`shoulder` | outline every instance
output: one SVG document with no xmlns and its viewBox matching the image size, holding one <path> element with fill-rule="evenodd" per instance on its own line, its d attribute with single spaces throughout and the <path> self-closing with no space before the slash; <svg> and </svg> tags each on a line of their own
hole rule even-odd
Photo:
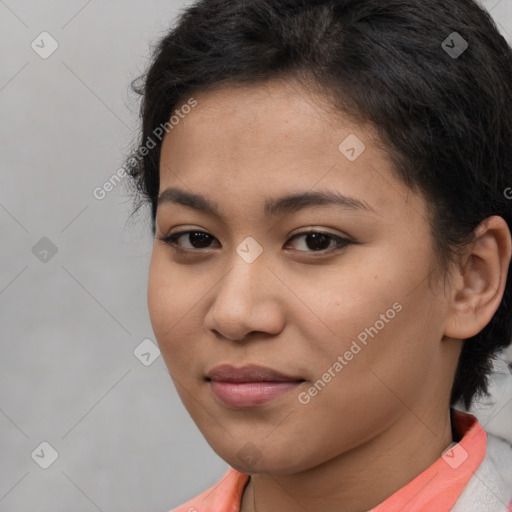
<svg viewBox="0 0 512 512">
<path fill-rule="evenodd" d="M 488 433 L 487 446 L 487 455 L 492 465 L 501 476 L 509 489 L 512 489 L 512 444 L 498 436 Z"/>
<path fill-rule="evenodd" d="M 455 406 L 458 409 L 476 416 L 486 432 L 502 438 L 512 444 L 512 372 L 511 361 L 504 350 L 497 355 L 493 361 L 492 370 L 488 378 L 488 392 L 481 395 L 475 398 L 472 405 L 469 410 L 460 403 Z"/>
<path fill-rule="evenodd" d="M 470 480 L 451 512 L 507 512 L 512 510 L 512 447 L 509 443 L 497 436 L 487 433 L 486 455 Z"/>
<path fill-rule="evenodd" d="M 171 510 L 170 512 L 239 512 L 242 495 L 245 488 L 249 480 L 249 475 L 239 472 L 233 468 L 229 468 L 219 481 L 214 485 L 180 506 Z"/>
</svg>

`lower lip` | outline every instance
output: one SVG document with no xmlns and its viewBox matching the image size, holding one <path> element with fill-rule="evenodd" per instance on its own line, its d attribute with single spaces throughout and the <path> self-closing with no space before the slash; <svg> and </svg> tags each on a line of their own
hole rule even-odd
<svg viewBox="0 0 512 512">
<path fill-rule="evenodd" d="M 249 407 L 258 406 L 266 403 L 297 387 L 301 382 L 296 381 L 278 382 L 256 382 L 238 383 L 228 382 L 210 381 L 210 386 L 213 393 L 226 405 L 234 407 Z"/>
</svg>

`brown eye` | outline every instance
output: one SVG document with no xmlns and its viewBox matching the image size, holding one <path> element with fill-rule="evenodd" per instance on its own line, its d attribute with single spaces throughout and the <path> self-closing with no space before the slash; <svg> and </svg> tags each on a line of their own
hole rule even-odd
<svg viewBox="0 0 512 512">
<path fill-rule="evenodd" d="M 351 243 L 349 240 L 332 234 L 314 231 L 307 231 L 309 232 L 300 233 L 291 238 L 291 241 L 301 237 L 305 237 L 303 244 L 298 244 L 307 250 L 297 249 L 303 252 L 317 252 L 326 251 L 334 248 L 336 249 L 340 249 Z M 334 241 L 334 245 L 330 245 L 333 243 Z"/>
<path fill-rule="evenodd" d="M 202 249 L 209 248 L 209 245 L 215 238 L 207 233 L 202 231 L 184 231 L 167 236 L 161 237 L 160 236 L 160 240 L 167 244 L 187 250 Z M 178 243 L 178 240 L 182 238 L 188 241 L 189 246 L 184 246 Z"/>
</svg>

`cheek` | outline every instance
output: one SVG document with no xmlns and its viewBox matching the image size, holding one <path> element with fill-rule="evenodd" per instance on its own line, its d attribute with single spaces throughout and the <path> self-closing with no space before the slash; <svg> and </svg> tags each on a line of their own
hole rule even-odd
<svg viewBox="0 0 512 512">
<path fill-rule="evenodd" d="M 188 403 L 190 395 L 182 392 L 181 386 L 185 386 L 187 390 L 195 389 L 207 366 L 206 356 L 210 346 L 205 344 L 209 334 L 204 331 L 205 316 L 207 312 L 205 304 L 210 298 L 209 292 L 218 280 L 218 276 L 192 265 L 189 267 L 181 266 L 171 261 L 168 251 L 164 248 L 157 248 L 153 252 L 149 270 L 147 296 L 148 308 L 153 331 L 164 361 L 175 382 L 176 388 L 187 409 L 194 406 Z"/>
<path fill-rule="evenodd" d="M 166 256 L 154 250 L 151 260 L 148 280 L 147 299 L 149 315 L 155 336 L 165 361 L 172 361 L 175 366 L 181 358 L 186 358 L 189 351 L 185 348 L 192 349 L 191 336 L 186 332 L 194 322 L 194 306 L 199 299 L 191 292 L 191 287 L 187 286 L 186 278 L 182 272 L 173 271 L 173 266 L 168 263 Z"/>
<path fill-rule="evenodd" d="M 386 415 L 397 413 L 403 408 L 403 404 L 415 404 L 429 381 L 429 373 L 438 354 L 439 340 L 442 336 L 440 320 L 442 316 L 433 303 L 432 295 L 427 286 L 422 286 L 409 296 L 405 295 L 398 290 L 382 289 L 378 298 L 361 305 L 360 310 L 339 308 L 336 332 L 340 334 L 335 343 L 328 345 L 326 340 L 318 340 L 323 355 L 315 366 L 318 391 L 310 390 L 320 398 L 315 398 L 313 409 L 331 408 L 334 416 L 340 418 L 348 413 L 373 427 L 386 424 Z M 318 346 L 311 349 L 318 351 Z"/>
<path fill-rule="evenodd" d="M 174 311 L 170 285 L 167 271 L 154 250 L 151 259 L 148 281 L 147 296 L 148 309 L 153 329 L 159 343 L 164 340 L 162 338 L 166 324 L 173 325 L 169 321 L 169 317 Z"/>
<path fill-rule="evenodd" d="M 392 389 L 400 384 L 404 390 L 409 385 L 415 388 L 420 385 L 426 370 L 425 362 L 433 358 L 441 335 L 442 314 L 435 295 L 429 288 L 424 276 L 428 275 L 428 262 L 426 258 L 420 262 L 391 252 L 387 255 L 383 253 L 371 261 L 359 260 L 350 265 L 351 272 L 340 271 L 337 275 L 330 275 L 328 281 L 323 282 L 322 294 L 307 293 L 307 285 L 299 292 L 305 304 L 309 304 L 316 315 L 310 312 L 295 317 L 301 319 L 302 330 L 306 333 L 308 360 L 314 361 L 314 379 L 330 380 L 329 370 L 336 375 L 329 387 L 338 389 L 335 400 L 339 402 L 355 386 L 361 391 L 366 389 L 369 395 L 372 387 L 367 388 L 370 376 L 374 385 L 385 388 L 379 377 L 390 383 Z"/>
<path fill-rule="evenodd" d="M 350 273 L 341 268 L 337 273 L 330 272 L 322 284 L 321 293 L 312 293 L 312 283 L 303 283 L 304 287 L 297 293 L 308 308 L 302 307 L 302 314 L 296 314 L 296 318 L 300 320 L 303 326 L 309 333 L 305 339 L 315 341 L 311 348 L 318 354 L 331 359 L 350 350 L 353 341 L 357 341 L 363 349 L 372 339 L 386 337 L 386 333 L 390 331 L 393 325 L 399 322 L 404 299 L 403 286 L 398 279 L 394 282 L 390 275 L 393 271 L 389 267 L 381 268 L 360 261 L 360 265 L 350 265 Z M 355 346 L 354 351 L 359 350 Z"/>
<path fill-rule="evenodd" d="M 165 332 L 172 328 L 177 322 L 191 311 L 200 298 L 201 290 L 198 290 L 194 283 L 194 276 L 173 263 L 166 249 L 157 246 L 153 251 L 150 264 L 148 283 L 148 307 L 151 318 L 159 332 L 165 328 Z"/>
</svg>

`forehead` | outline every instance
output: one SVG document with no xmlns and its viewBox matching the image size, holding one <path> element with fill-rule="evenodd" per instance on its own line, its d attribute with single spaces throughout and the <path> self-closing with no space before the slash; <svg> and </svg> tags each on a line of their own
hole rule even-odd
<svg viewBox="0 0 512 512">
<path fill-rule="evenodd" d="M 173 132 L 180 132 L 189 128 L 187 136 L 194 136 L 207 142 L 214 136 L 224 145 L 230 140 L 244 147 L 253 147 L 263 142 L 272 147 L 311 141 L 305 146 L 318 145 L 317 136 L 321 136 L 326 144 L 333 143 L 337 149 L 340 129 L 349 133 L 357 133 L 369 143 L 379 142 L 375 128 L 369 123 L 363 123 L 334 108 L 325 98 L 311 90 L 307 90 L 295 80 L 275 79 L 264 82 L 246 85 L 232 84 L 218 86 L 193 94 L 197 104 L 191 113 L 185 116 Z"/>
<path fill-rule="evenodd" d="M 277 80 L 246 86 L 225 86 L 193 94 L 197 104 L 163 140 L 160 164 L 160 193 L 172 186 L 214 198 L 215 202 L 245 204 L 258 200 L 262 210 L 267 199 L 292 192 L 313 191 L 318 188 L 333 190 L 368 203 L 377 211 L 392 211 L 402 207 L 414 194 L 394 175 L 389 157 L 383 150 L 375 128 L 367 123 L 359 123 L 340 112 L 335 112 L 327 101 L 289 81 Z"/>
</svg>

